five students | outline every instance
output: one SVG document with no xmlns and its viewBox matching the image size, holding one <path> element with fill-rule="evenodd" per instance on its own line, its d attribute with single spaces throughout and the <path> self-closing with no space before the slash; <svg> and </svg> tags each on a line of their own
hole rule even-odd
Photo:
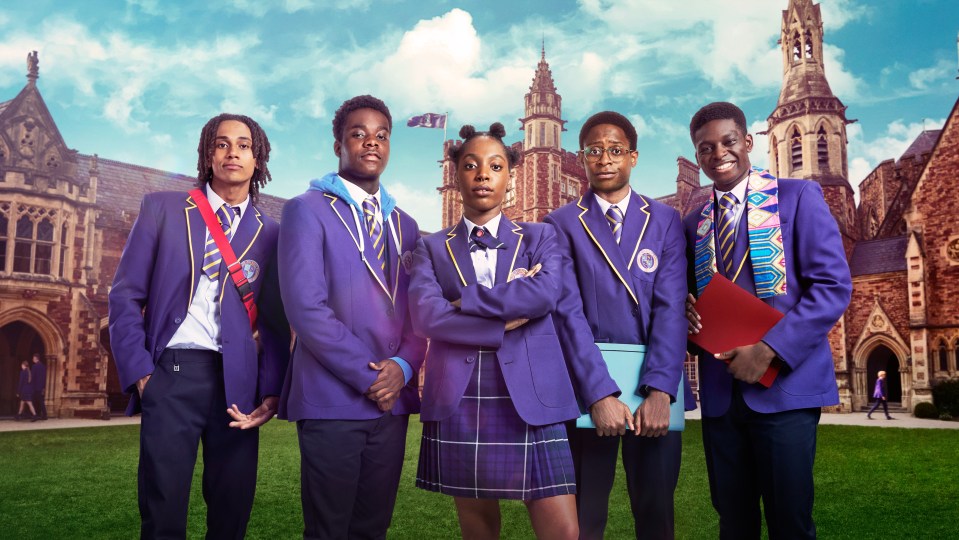
<svg viewBox="0 0 959 540">
<path fill-rule="evenodd" d="M 712 357 L 699 349 L 704 440 L 711 490 L 723 538 L 758 538 L 760 497 L 771 533 L 813 538 L 811 475 L 819 408 L 838 401 L 826 334 L 849 302 L 849 275 L 836 227 L 815 182 L 780 180 L 750 168 L 751 140 L 741 111 L 732 104 L 712 104 L 695 113 L 690 128 L 698 163 L 716 189 L 708 204 L 687 216 L 632 189 L 629 178 L 638 158 L 636 130 L 623 115 L 606 110 L 587 119 L 579 135 L 579 155 L 591 187 L 582 198 L 550 214 L 542 224 L 512 222 L 501 211 L 512 170 L 519 158 L 498 122 L 484 133 L 467 124 L 449 152 L 463 204 L 463 217 L 455 226 L 422 238 L 416 222 L 398 207 L 380 179 L 389 161 L 392 118 L 384 102 L 367 94 L 344 101 L 332 119 L 338 170 L 311 181 L 307 192 L 287 202 L 279 225 L 255 208 L 258 191 L 268 180 L 269 142 L 259 125 L 245 116 L 224 114 L 210 120 L 200 136 L 197 193 L 162 193 L 145 196 L 110 292 L 110 331 L 121 382 L 132 395 L 130 412 L 142 411 L 139 490 L 143 537 L 182 536 L 197 445 L 202 440 L 209 537 L 241 538 L 251 511 L 256 477 L 257 429 L 275 414 L 296 423 L 301 459 L 301 492 L 305 538 L 384 538 L 390 523 L 403 464 L 409 415 L 420 412 L 423 426 L 416 486 L 454 497 L 463 538 L 495 538 L 500 534 L 499 499 L 524 500 L 535 532 L 541 538 L 603 538 L 620 443 L 637 538 L 673 538 L 673 496 L 680 468 L 681 432 L 668 430 L 671 404 L 681 397 L 693 404 L 683 373 L 688 334 L 702 329 L 695 299 L 716 271 L 787 315 L 762 341 Z M 621 388 L 610 375 L 597 343 L 643 346 L 646 355 L 637 385 Z M 768 262 L 751 254 L 777 247 L 783 256 L 782 286 L 768 291 L 755 280 Z M 780 235 L 776 246 L 752 223 L 773 197 Z M 772 363 L 781 369 L 771 389 L 755 383 Z M 645 398 L 635 411 L 619 399 L 627 392 Z M 583 407 L 595 428 L 575 427 Z M 416 379 L 425 358 L 421 408 Z"/>
</svg>

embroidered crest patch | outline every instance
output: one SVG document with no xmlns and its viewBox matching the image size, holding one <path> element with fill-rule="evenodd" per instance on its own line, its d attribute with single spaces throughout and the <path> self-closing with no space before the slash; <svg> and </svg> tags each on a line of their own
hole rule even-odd
<svg viewBox="0 0 959 540">
<path fill-rule="evenodd" d="M 243 274 L 248 281 L 252 283 L 259 277 L 260 273 L 260 266 L 255 260 L 249 259 L 247 260 L 241 261 L 240 265 L 242 270 Z"/>
<path fill-rule="evenodd" d="M 647 273 L 652 273 L 658 268 L 658 258 L 652 250 L 647 248 L 640 251 L 637 256 L 636 262 L 641 270 Z"/>
<path fill-rule="evenodd" d="M 405 251 L 401 256 L 400 260 L 406 275 L 410 275 L 413 258 L 413 255 L 411 251 Z"/>
</svg>

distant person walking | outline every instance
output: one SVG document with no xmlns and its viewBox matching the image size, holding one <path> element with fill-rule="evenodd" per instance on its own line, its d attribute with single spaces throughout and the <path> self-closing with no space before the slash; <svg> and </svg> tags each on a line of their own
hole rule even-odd
<svg viewBox="0 0 959 540">
<path fill-rule="evenodd" d="M 17 395 L 20 401 L 19 405 L 19 409 L 15 419 L 19 421 L 22 417 L 25 409 L 29 408 L 31 415 L 31 421 L 36 421 L 37 417 L 36 412 L 32 403 L 33 387 L 33 383 L 29 363 L 26 359 L 21 362 L 21 370 L 18 383 L 17 391 Z"/>
<path fill-rule="evenodd" d="M 47 377 L 47 369 L 45 365 L 41 360 L 41 355 L 35 352 L 32 356 L 32 363 L 30 366 L 33 392 L 32 396 L 35 409 L 39 420 L 47 420 L 48 418 L 45 402 L 45 389 Z"/>
<path fill-rule="evenodd" d="M 871 415 L 879 406 L 881 404 L 887 420 L 892 420 L 893 418 L 888 414 L 887 393 L 887 389 L 885 380 L 886 376 L 886 371 L 879 371 L 873 394 L 873 396 L 876 400 L 869 412 L 867 414 L 867 418 L 871 420 Z"/>
</svg>

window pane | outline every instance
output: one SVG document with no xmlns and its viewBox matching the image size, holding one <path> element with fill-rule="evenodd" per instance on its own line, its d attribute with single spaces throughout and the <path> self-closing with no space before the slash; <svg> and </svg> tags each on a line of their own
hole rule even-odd
<svg viewBox="0 0 959 540">
<path fill-rule="evenodd" d="M 47 275 L 51 273 L 52 249 L 52 245 L 37 245 L 36 249 L 35 274 L 42 274 Z"/>
<path fill-rule="evenodd" d="M 53 241 L 53 232 L 54 228 L 52 223 L 49 219 L 44 219 L 38 223 L 37 232 L 37 240 L 51 242 Z"/>
<path fill-rule="evenodd" d="M 4 239 L 0 239 L 0 272 L 6 272 L 6 251 L 7 241 Z"/>
<path fill-rule="evenodd" d="M 25 215 L 18 220 L 17 224 L 16 237 L 26 239 L 33 239 L 33 235 L 34 225 L 30 218 Z"/>
<path fill-rule="evenodd" d="M 7 217 L 4 215 L 0 215 L 0 238 L 5 238 L 7 235 L 8 224 L 9 224 Z"/>
<path fill-rule="evenodd" d="M 31 250 L 31 243 L 25 242 L 16 242 L 15 247 L 13 272 L 30 272 Z"/>
</svg>

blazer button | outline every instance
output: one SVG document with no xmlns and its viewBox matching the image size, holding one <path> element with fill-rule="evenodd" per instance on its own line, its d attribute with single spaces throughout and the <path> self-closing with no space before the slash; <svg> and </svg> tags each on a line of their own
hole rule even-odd
<svg viewBox="0 0 959 540">
<path fill-rule="evenodd" d="M 178 317 L 174 319 L 174 321 L 176 324 L 180 324 L 182 322 L 182 318 Z"/>
<path fill-rule="evenodd" d="M 632 310 L 632 314 L 634 317 L 638 317 L 639 315 L 639 311 L 638 307 L 633 307 Z"/>
<path fill-rule="evenodd" d="M 386 313 L 388 317 L 392 318 L 394 315 L 394 310 L 393 308 L 389 308 Z"/>
<path fill-rule="evenodd" d="M 395 351 L 396 347 L 396 346 L 395 342 L 390 342 L 388 346 L 390 350 L 391 351 Z"/>
<path fill-rule="evenodd" d="M 467 363 L 472 363 L 474 361 L 474 357 L 470 356 L 465 358 Z"/>
<path fill-rule="evenodd" d="M 163 350 L 163 346 L 158 345 L 157 347 L 156 345 L 156 351 L 159 352 Z"/>
</svg>

